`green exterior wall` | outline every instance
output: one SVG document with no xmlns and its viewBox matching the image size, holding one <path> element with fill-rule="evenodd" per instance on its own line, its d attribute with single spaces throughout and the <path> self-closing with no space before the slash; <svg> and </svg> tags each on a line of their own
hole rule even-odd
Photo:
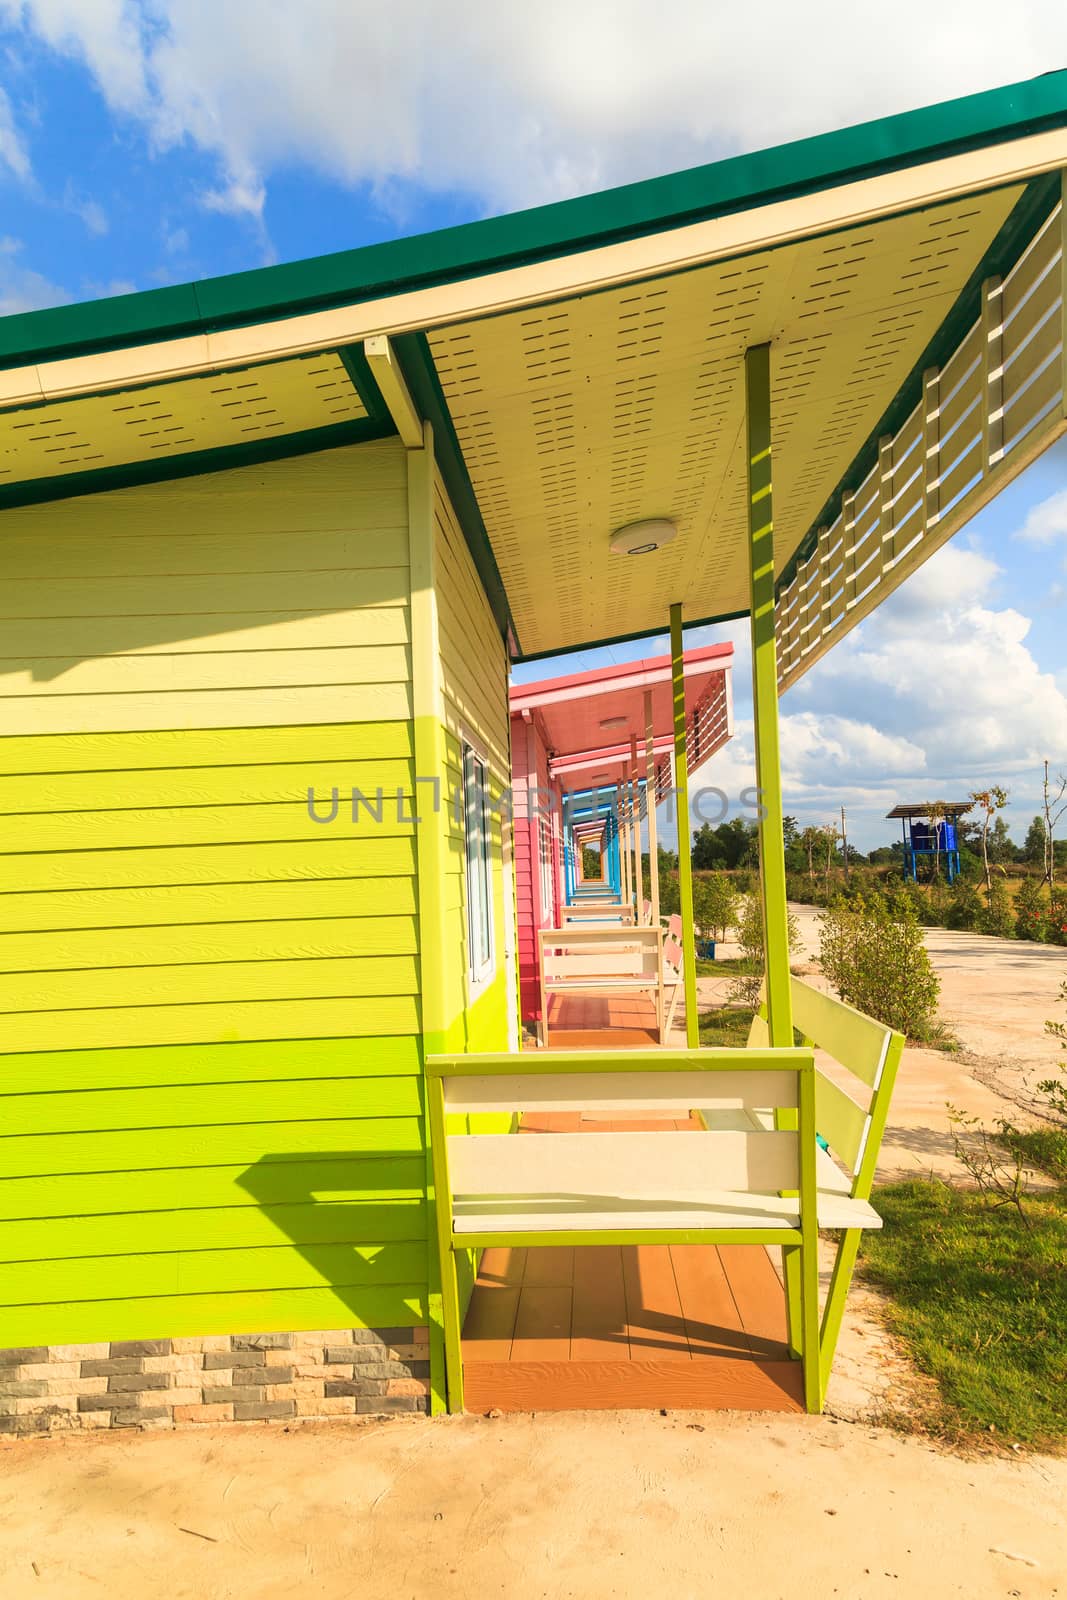
<svg viewBox="0 0 1067 1600">
<path fill-rule="evenodd" d="M 198 479 L 5 512 L 0 547 L 0 811 L 5 812 L 0 855 L 0 1348 L 264 1330 L 407 1326 L 428 1322 L 427 1171 L 421 1036 L 418 828 L 408 819 L 414 774 L 407 454 L 395 439 Z M 441 654 L 448 710 L 493 749 L 494 781 L 506 781 L 506 672 L 502 647 L 463 544 L 444 554 Z M 448 874 L 450 1044 L 505 1048 L 508 1011 L 503 970 L 472 1006 L 466 995 L 462 830 L 450 823 Z M 382 822 L 350 818 L 352 786 L 372 797 L 383 788 Z M 317 824 L 307 816 L 309 786 L 324 817 L 338 788 L 338 818 Z M 501 840 L 497 834 L 495 885 L 501 898 Z M 440 490 L 436 515 L 447 525 L 451 512 Z"/>
</svg>

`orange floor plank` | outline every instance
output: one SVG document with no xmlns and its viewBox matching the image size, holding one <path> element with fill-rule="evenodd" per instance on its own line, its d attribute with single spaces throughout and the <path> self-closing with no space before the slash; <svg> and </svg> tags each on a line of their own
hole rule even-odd
<svg viewBox="0 0 1067 1600">
<path fill-rule="evenodd" d="M 575 1362 L 595 1362 L 629 1360 L 631 1355 L 626 1304 L 625 1281 L 621 1251 L 585 1246 L 574 1251 L 574 1291 L 569 1359 Z"/>
<path fill-rule="evenodd" d="M 620 1048 L 658 1046 L 661 1041 L 656 1027 L 654 1003 L 645 996 L 606 996 L 554 995 L 549 1000 L 549 1048 L 566 1049 L 601 1048 Z"/>
<path fill-rule="evenodd" d="M 642 1408 L 646 1407 L 803 1410 L 800 1364 L 789 1360 L 784 1343 L 784 1291 L 767 1253 L 761 1247 L 682 1246 L 606 1246 L 485 1253 L 463 1332 L 467 1409 L 540 1410 Z"/>
<path fill-rule="evenodd" d="M 621 1252 L 626 1295 L 627 1331 L 632 1360 L 662 1361 L 669 1359 L 692 1361 L 692 1355 L 676 1281 L 670 1247 L 649 1247 L 625 1246 Z"/>
</svg>

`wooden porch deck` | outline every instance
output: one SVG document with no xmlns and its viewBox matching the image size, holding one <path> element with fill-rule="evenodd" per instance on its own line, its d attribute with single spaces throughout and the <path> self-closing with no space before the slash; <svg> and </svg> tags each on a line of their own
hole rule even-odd
<svg viewBox="0 0 1067 1600">
<path fill-rule="evenodd" d="M 549 998 L 549 1036 L 551 1049 L 605 1049 L 655 1046 L 659 1044 L 654 1005 L 649 997 L 640 995 L 628 996 L 554 995 Z M 677 1015 L 681 1015 L 683 1009 L 680 1004 Z"/>
<path fill-rule="evenodd" d="M 486 1249 L 462 1333 L 467 1410 L 680 1409 L 803 1411 L 800 1363 L 788 1359 L 784 1289 L 766 1248 L 749 1246 L 685 1245 Z M 558 1114 L 524 1118 L 521 1132 L 615 1130 L 696 1131 L 696 1123 L 634 1117 L 618 1122 L 587 1115 Z"/>
</svg>

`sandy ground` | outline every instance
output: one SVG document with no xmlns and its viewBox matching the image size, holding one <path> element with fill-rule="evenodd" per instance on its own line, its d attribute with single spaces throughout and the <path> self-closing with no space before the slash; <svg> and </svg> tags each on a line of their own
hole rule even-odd
<svg viewBox="0 0 1067 1600">
<path fill-rule="evenodd" d="M 616 1600 L 847 1597 L 851 1600 L 1023 1597 L 1033 1600 L 1067 1594 L 1067 1462 L 947 1457 L 916 1441 L 824 1419 L 743 1417 L 721 1414 L 583 1414 L 296 1430 L 259 1428 L 26 1443 L 0 1458 L 0 1589 L 7 1600 L 61 1600 L 104 1594 L 111 1600 L 291 1600 L 422 1600 L 501 1595 L 510 1600 Z"/>
<path fill-rule="evenodd" d="M 253 1424 L 194 1432 L 96 1435 L 58 1440 L 0 1441 L 0 1596 L 66 1600 L 105 1594 L 109 1600 L 290 1600 L 432 1600 L 496 1594 L 511 1600 L 750 1597 L 754 1600 L 986 1597 L 1067 1598 L 1067 1461 L 999 1454 L 968 1460 L 873 1425 L 873 1417 L 922 1405 L 929 1394 L 880 1324 L 876 1295 L 857 1284 L 850 1297 L 824 1418 L 780 1418 L 718 1413 L 589 1413 L 282 1428 Z M 946 1100 L 987 1119 L 1014 1114 L 1050 1057 L 1042 1022 L 1052 1014 L 1067 952 L 936 931 L 928 939 L 943 982 L 942 1012 L 965 1052 L 906 1051 L 887 1137 L 881 1176 L 954 1169 Z M 700 979 L 702 1007 L 722 997 L 723 979 Z M 816 916 L 798 911 L 809 961 Z"/>
</svg>

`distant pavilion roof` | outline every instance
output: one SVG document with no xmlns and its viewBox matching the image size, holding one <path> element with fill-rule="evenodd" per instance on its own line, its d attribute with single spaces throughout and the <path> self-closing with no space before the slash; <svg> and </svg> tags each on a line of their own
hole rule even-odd
<svg viewBox="0 0 1067 1600">
<path fill-rule="evenodd" d="M 887 819 L 925 819 L 936 812 L 945 817 L 957 817 L 972 809 L 973 801 L 968 800 L 959 802 L 950 802 L 942 801 L 919 804 L 904 804 L 895 806 L 887 815 Z"/>
</svg>

